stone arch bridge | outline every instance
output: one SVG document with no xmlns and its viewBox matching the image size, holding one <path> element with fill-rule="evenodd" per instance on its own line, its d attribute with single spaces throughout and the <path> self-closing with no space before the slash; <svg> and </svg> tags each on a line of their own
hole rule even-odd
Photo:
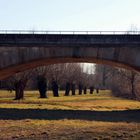
<svg viewBox="0 0 140 140">
<path fill-rule="evenodd" d="M 140 72 L 140 34 L 130 34 L 37 34 L 31 33 L 33 34 L 21 33 L 22 34 L 16 33 L 0 33 L 0 79 L 6 78 L 16 73 L 20 72 L 39 66 L 53 64 L 57 63 L 74 62 L 83 62 L 92 63 L 107 64 L 113 66 L 120 67 L 133 70 L 139 72 Z"/>
</svg>

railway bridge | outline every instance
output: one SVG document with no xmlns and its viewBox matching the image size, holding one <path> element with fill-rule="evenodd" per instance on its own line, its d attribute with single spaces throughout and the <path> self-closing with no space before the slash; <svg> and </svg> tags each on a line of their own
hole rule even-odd
<svg viewBox="0 0 140 140">
<path fill-rule="evenodd" d="M 4 79 L 16 73 L 40 66 L 59 63 L 83 62 L 91 63 L 106 64 L 116 67 L 124 68 L 140 72 L 140 32 L 134 33 L 127 33 L 117 32 L 96 32 L 98 31 L 88 32 L 85 31 L 81 32 L 75 32 L 65 31 L 61 32 L 55 31 L 0 31 L 0 80 Z"/>
</svg>

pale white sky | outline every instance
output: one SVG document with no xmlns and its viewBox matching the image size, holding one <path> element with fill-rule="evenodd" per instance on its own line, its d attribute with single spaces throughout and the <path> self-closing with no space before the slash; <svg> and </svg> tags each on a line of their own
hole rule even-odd
<svg viewBox="0 0 140 140">
<path fill-rule="evenodd" d="M 46 30 L 77 30 L 88 31 L 93 30 L 91 31 L 98 30 L 123 30 L 125 31 L 130 29 L 132 24 L 138 27 L 138 30 L 140 30 L 140 0 L 0 0 L 0 29 L 10 29 L 17 30 L 15 29 Z M 86 65 L 85 70 L 92 65 Z"/>
<path fill-rule="evenodd" d="M 0 29 L 19 29 L 54 30 L 128 30 L 132 24 L 136 25 L 139 29 L 140 25 L 140 0 L 0 0 Z"/>
</svg>

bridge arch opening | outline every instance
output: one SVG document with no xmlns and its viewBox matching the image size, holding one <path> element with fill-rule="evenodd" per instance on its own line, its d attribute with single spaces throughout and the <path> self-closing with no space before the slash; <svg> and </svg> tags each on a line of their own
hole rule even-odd
<svg viewBox="0 0 140 140">
<path fill-rule="evenodd" d="M 17 73 L 26 71 L 27 70 L 28 70 L 39 67 L 43 66 L 47 65 L 46 66 L 54 64 L 72 63 L 89 63 L 108 65 L 112 67 L 117 67 L 129 70 L 134 71 L 138 73 L 139 71 L 139 70 L 133 67 L 120 63 L 119 63 L 112 61 L 100 59 L 95 58 L 91 57 L 93 58 L 74 58 L 71 57 L 67 58 L 53 58 L 41 59 L 30 61 L 26 63 L 19 64 L 11 66 L 8 67 L 2 70 L 0 70 L 0 79 L 3 80 L 11 76 L 12 76 Z M 109 89 L 106 84 L 104 87 L 106 86 L 107 89 Z M 99 80 L 98 82 L 97 80 L 97 86 L 98 84 Z M 130 94 L 129 97 L 131 98 Z M 114 82 L 113 84 L 115 85 Z"/>
</svg>

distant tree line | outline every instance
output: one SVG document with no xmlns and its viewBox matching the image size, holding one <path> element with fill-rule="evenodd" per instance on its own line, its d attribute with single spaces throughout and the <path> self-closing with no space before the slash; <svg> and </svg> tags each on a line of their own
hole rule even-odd
<svg viewBox="0 0 140 140">
<path fill-rule="evenodd" d="M 94 84 L 95 80 L 94 75 L 93 73 L 89 74 L 83 70 L 83 65 L 75 63 L 68 63 L 64 64 L 57 64 L 46 66 L 39 67 L 34 69 L 30 70 L 20 73 L 16 74 L 13 76 L 3 81 L 1 81 L 1 88 L 6 89 L 10 91 L 14 90 L 15 92 L 15 100 L 23 99 L 24 97 L 24 90 L 27 89 L 34 90 L 38 90 L 39 92 L 40 98 L 47 98 L 47 90 L 52 90 L 53 92 L 53 96 L 55 97 L 59 97 L 59 90 L 65 90 L 65 96 L 69 96 L 70 94 L 70 90 L 73 97 L 76 93 L 76 89 L 78 89 L 78 94 L 81 95 L 83 94 L 81 93 L 87 94 L 87 89 L 90 89 L 90 94 L 93 94 L 94 88 Z M 94 69 L 93 67 L 90 69 Z"/>
<path fill-rule="evenodd" d="M 96 82 L 100 88 L 105 89 L 111 89 L 113 95 L 127 98 L 140 100 L 140 75 L 137 73 L 133 71 L 120 68 L 117 68 L 105 65 L 96 65 L 95 73 L 96 75 Z"/>
<path fill-rule="evenodd" d="M 88 66 L 86 71 L 84 71 L 84 66 L 78 63 L 67 63 L 65 64 L 57 64 L 46 66 L 39 67 L 31 70 L 16 74 L 9 78 L 0 82 L 1 89 L 6 89 L 10 91 L 14 90 L 15 92 L 15 100 L 23 99 L 24 97 L 24 91 L 25 89 L 32 90 L 38 90 L 40 98 L 47 98 L 47 90 L 52 90 L 53 96 L 55 97 L 59 97 L 59 90 L 63 90 L 65 91 L 64 96 L 68 96 L 71 94 L 72 96 L 76 95 L 76 90 L 78 90 L 78 95 L 87 94 L 87 92 L 88 88 L 91 95 L 95 89 L 98 94 L 100 88 L 101 89 L 108 89 L 112 90 L 112 94 L 116 96 L 124 97 L 134 99 L 140 100 L 140 75 L 132 71 L 127 70 L 125 69 L 117 68 L 105 65 L 98 65 L 90 67 L 90 74 Z"/>
</svg>

